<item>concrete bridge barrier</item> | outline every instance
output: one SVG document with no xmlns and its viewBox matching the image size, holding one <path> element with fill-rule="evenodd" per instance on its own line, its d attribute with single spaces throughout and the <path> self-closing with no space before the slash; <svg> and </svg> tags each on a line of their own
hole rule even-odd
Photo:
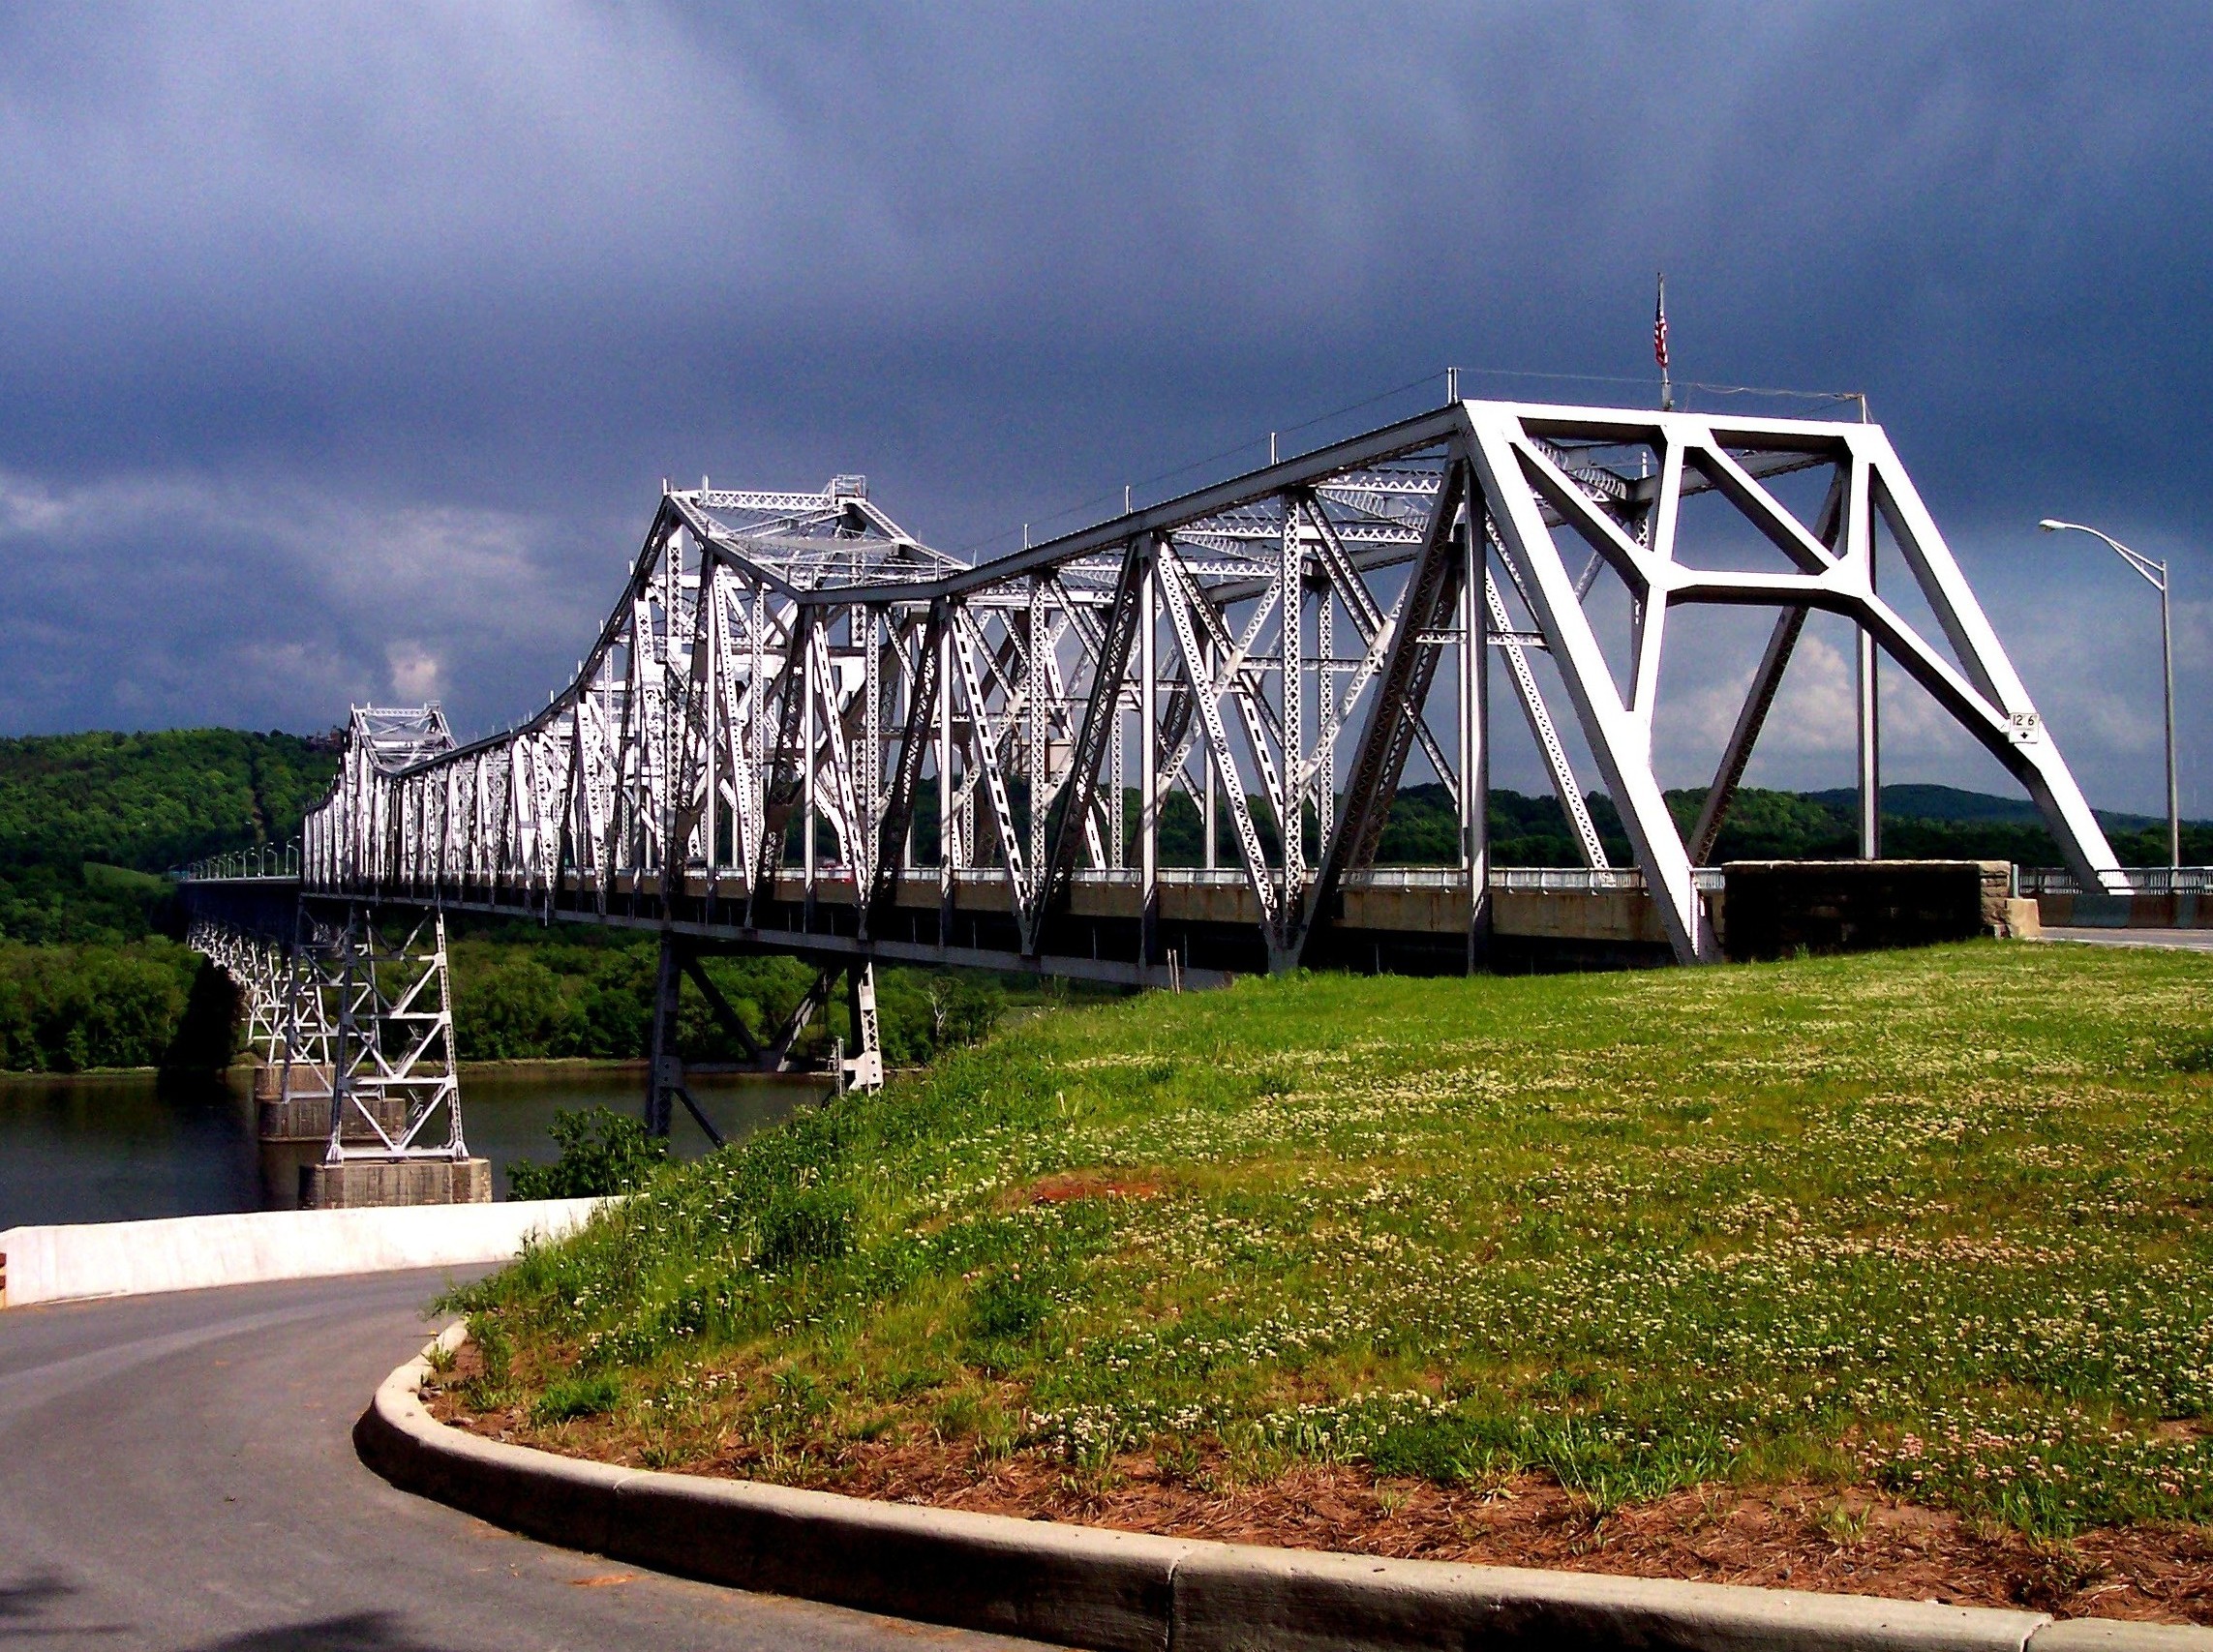
<svg viewBox="0 0 2213 1652">
<path fill-rule="evenodd" d="M 0 1232 L 0 1309 L 44 1303 L 184 1290 L 273 1280 L 502 1262 L 517 1256 L 529 1242 L 557 1240 L 582 1225 L 605 1200 L 568 1199 L 401 1207 L 241 1213 L 112 1223 L 20 1226 Z"/>
</svg>

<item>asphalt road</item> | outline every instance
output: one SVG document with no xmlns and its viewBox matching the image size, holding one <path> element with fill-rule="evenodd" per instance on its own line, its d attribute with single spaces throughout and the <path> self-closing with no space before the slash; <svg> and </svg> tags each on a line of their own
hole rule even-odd
<svg viewBox="0 0 2213 1652">
<path fill-rule="evenodd" d="M 1020 1648 L 1022 1643 L 685 1581 L 533 1543 L 390 1487 L 355 1459 L 349 1431 L 379 1380 L 420 1348 L 432 1329 L 419 1312 L 443 1276 L 409 1274 L 248 1287 L 0 1312 L 0 1646 L 220 1652 L 472 1652 L 476 1649 L 694 1648 Z"/>
<path fill-rule="evenodd" d="M 2213 928 L 2170 929 L 2107 927 L 2046 927 L 2042 937 L 2048 941 L 2128 947 L 2144 947 L 2213 952 Z"/>
</svg>

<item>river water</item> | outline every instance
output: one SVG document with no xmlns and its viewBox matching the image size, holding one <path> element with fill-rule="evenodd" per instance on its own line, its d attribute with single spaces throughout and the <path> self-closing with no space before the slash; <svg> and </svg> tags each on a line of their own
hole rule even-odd
<svg viewBox="0 0 2213 1652">
<path fill-rule="evenodd" d="M 59 1077 L 0 1076 L 0 1231 L 18 1224 L 106 1221 L 274 1208 L 294 1203 L 300 1158 L 320 1150 L 258 1143 L 248 1072 L 242 1068 L 221 1075 L 109 1074 Z M 556 1111 L 601 1105 L 633 1114 L 640 1108 L 644 1066 L 550 1065 L 463 1069 L 461 1084 L 465 1134 L 471 1153 L 491 1159 L 497 1198 L 507 1197 L 506 1167 L 518 1159 L 550 1160 L 557 1153 L 547 1128 Z M 688 1086 L 719 1129 L 733 1140 L 822 1098 L 829 1081 L 823 1077 L 693 1074 Z M 710 1143 L 679 1104 L 672 1145 L 681 1157 L 706 1152 Z"/>
</svg>

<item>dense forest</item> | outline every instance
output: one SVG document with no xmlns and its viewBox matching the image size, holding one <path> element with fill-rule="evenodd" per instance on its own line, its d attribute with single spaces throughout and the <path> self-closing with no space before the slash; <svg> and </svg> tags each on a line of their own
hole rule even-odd
<svg viewBox="0 0 2213 1652">
<path fill-rule="evenodd" d="M 2023 866 L 2059 866 L 2062 856 L 2032 803 L 1931 784 L 1902 783 L 1882 788 L 1882 851 L 1897 858 L 2002 859 Z M 1711 860 L 1841 858 L 1857 855 L 1857 792 L 1848 789 L 1811 793 L 1739 788 L 1717 838 Z M 1563 811 L 1555 798 L 1494 790 L 1489 814 L 1493 862 L 1499 865 L 1552 866 L 1582 862 Z M 1450 863 L 1457 841 L 1457 819 L 1445 788 L 1433 783 L 1406 788 L 1397 798 L 1379 848 L 1379 860 L 1390 864 Z M 2098 812 L 2111 846 L 2124 865 L 2166 864 L 2166 824 L 2147 817 Z M 1611 798 L 1593 792 L 1586 801 L 1609 856 L 1618 865 L 1633 863 L 1632 852 Z M 2184 864 L 2213 863 L 2213 822 L 2191 822 L 2183 826 Z M 1678 826 L 1686 833 L 1695 824 L 1707 794 L 1702 788 L 1669 791 L 1665 796 Z M 1200 844 L 1203 834 L 1194 826 L 1191 842 Z"/>
<path fill-rule="evenodd" d="M 658 949 L 652 937 L 570 925 L 538 931 L 526 924 L 501 924 L 485 931 L 465 929 L 449 948 L 457 1039 L 462 1060 L 639 1059 L 648 1053 L 651 1001 Z M 879 1032 L 889 1065 L 920 1066 L 942 1048 L 979 1038 L 994 1025 L 1006 1003 L 1006 987 L 990 976 L 891 968 L 878 972 Z M 759 1032 L 781 1024 L 810 985 L 815 971 L 793 957 L 706 959 L 706 972 L 748 1027 Z M 743 1052 L 688 986 L 682 1001 L 679 1039 L 689 1060 L 738 1060 Z M 805 1055 L 824 1056 L 834 1038 L 852 1038 L 841 998 L 832 1004 L 798 1048 Z"/>
<path fill-rule="evenodd" d="M 45 1071 L 223 1061 L 236 1044 L 227 985 L 181 946 L 167 869 L 210 851 L 288 842 L 336 771 L 335 738 L 207 730 L 0 739 L 0 1069 Z M 468 1061 L 580 1056 L 630 1060 L 643 1054 L 654 956 L 650 939 L 580 928 L 456 922 L 451 958 L 460 1054 Z M 1891 855 L 2057 863 L 2057 852 L 2030 803 L 1936 786 L 1900 785 L 1884 788 L 1884 848 Z M 879 988 L 887 1059 L 903 1066 L 988 1030 L 1009 991 L 1035 987 L 965 976 L 886 970 Z M 1717 843 L 1715 859 L 1834 857 L 1854 853 L 1856 799 L 1850 791 L 1808 794 L 1742 790 Z M 1497 865 L 1568 865 L 1581 860 L 1563 813 L 1553 796 L 1493 791 L 1489 827 Z M 1456 857 L 1457 818 L 1443 786 L 1409 785 L 1396 799 L 1379 849 L 1385 864 L 1447 864 Z M 725 995 L 755 1029 L 779 1022 L 806 986 L 809 972 L 793 959 L 717 959 L 711 968 Z M 1162 863 L 1187 867 L 1203 862 L 1203 828 L 1198 808 L 1179 794 L 1162 814 Z M 2103 816 L 2117 854 L 2133 864 L 2165 861 L 2164 826 L 2141 817 Z M 684 1045 L 698 1060 L 736 1055 L 701 1002 L 686 992 Z M 1609 798 L 1593 794 L 1589 807 L 1615 861 L 1627 864 L 1631 853 Z M 2185 861 L 2213 863 L 2213 824 L 2186 827 Z M 934 788 L 925 787 L 916 828 L 926 856 L 936 838 Z M 1702 792 L 1671 792 L 1669 804 L 1685 827 L 1697 817 Z M 812 1036 L 811 1050 L 845 1032 L 841 1004 Z M 1220 864 L 1238 863 L 1226 808 L 1218 822 Z M 1260 806 L 1255 826 L 1271 854 L 1278 840 L 1275 819 Z M 1125 822 L 1135 842 L 1137 795 L 1125 794 Z M 1304 831 L 1313 854 L 1319 829 L 1310 812 Z"/>
<path fill-rule="evenodd" d="M 163 927 L 167 869 L 204 854 L 258 844 L 284 844 L 296 837 L 304 812 L 327 791 L 338 762 L 336 738 L 216 730 L 139 734 L 100 733 L 0 740 L 0 938 L 41 944 L 124 943 L 137 940 Z"/>
<path fill-rule="evenodd" d="M 1937 785 L 1906 783 L 1882 788 L 1882 852 L 1895 857 L 2001 859 L 2027 866 L 2058 866 L 2062 856 L 2032 803 Z M 1849 789 L 1809 794 L 1740 787 L 1718 836 L 1712 860 L 1841 858 L 1857 855 L 1857 794 Z M 1555 797 L 1493 789 L 1488 814 L 1493 864 L 1503 866 L 1570 866 L 1583 858 L 1564 812 Z M 1379 843 L 1378 861 L 1388 866 L 1452 864 L 1458 857 L 1458 815 L 1445 786 L 1432 782 L 1401 788 Z M 2126 865 L 2165 864 L 2168 850 L 2164 821 L 2099 812 L 2115 853 Z M 1160 835 L 1163 865 L 1187 867 L 1203 861 L 1204 830 L 1197 807 L 1180 793 L 1164 808 Z M 1617 864 L 1633 864 L 1633 855 L 1615 805 L 1604 794 L 1592 793 L 1585 800 L 1610 858 Z M 2183 856 L 2185 864 L 2213 863 L 2213 822 L 2184 823 Z M 1706 799 L 1701 788 L 1670 791 L 1665 796 L 1678 826 L 1688 833 Z M 1237 864 L 1234 833 L 1226 807 L 1218 807 L 1217 864 Z M 1255 802 L 1256 834 L 1272 856 L 1279 841 L 1274 818 L 1263 802 Z M 1310 809 L 1303 831 L 1310 860 L 1319 855 L 1319 825 Z M 1127 828 L 1135 841 L 1137 794 L 1127 798 Z"/>
</svg>

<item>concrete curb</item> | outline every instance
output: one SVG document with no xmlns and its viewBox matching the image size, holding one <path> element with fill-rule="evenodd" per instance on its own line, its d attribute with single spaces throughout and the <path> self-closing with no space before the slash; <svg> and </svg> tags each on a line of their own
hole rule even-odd
<svg viewBox="0 0 2213 1652">
<path fill-rule="evenodd" d="M 726 1585 L 1107 1652 L 1403 1652 L 1432 1647 L 1644 1648 L 1712 1652 L 2213 1652 L 2213 1630 L 2092 1620 L 2057 1622 L 2043 1614 L 1795 1591 L 1371 1557 L 1184 1540 L 894 1504 L 742 1482 L 624 1469 L 490 1441 L 437 1424 L 418 1397 L 430 1363 L 428 1350 L 387 1377 L 353 1430 L 361 1459 L 394 1485 L 547 1542 Z M 450 1350 L 467 1337 L 459 1322 L 438 1339 Z"/>
</svg>

